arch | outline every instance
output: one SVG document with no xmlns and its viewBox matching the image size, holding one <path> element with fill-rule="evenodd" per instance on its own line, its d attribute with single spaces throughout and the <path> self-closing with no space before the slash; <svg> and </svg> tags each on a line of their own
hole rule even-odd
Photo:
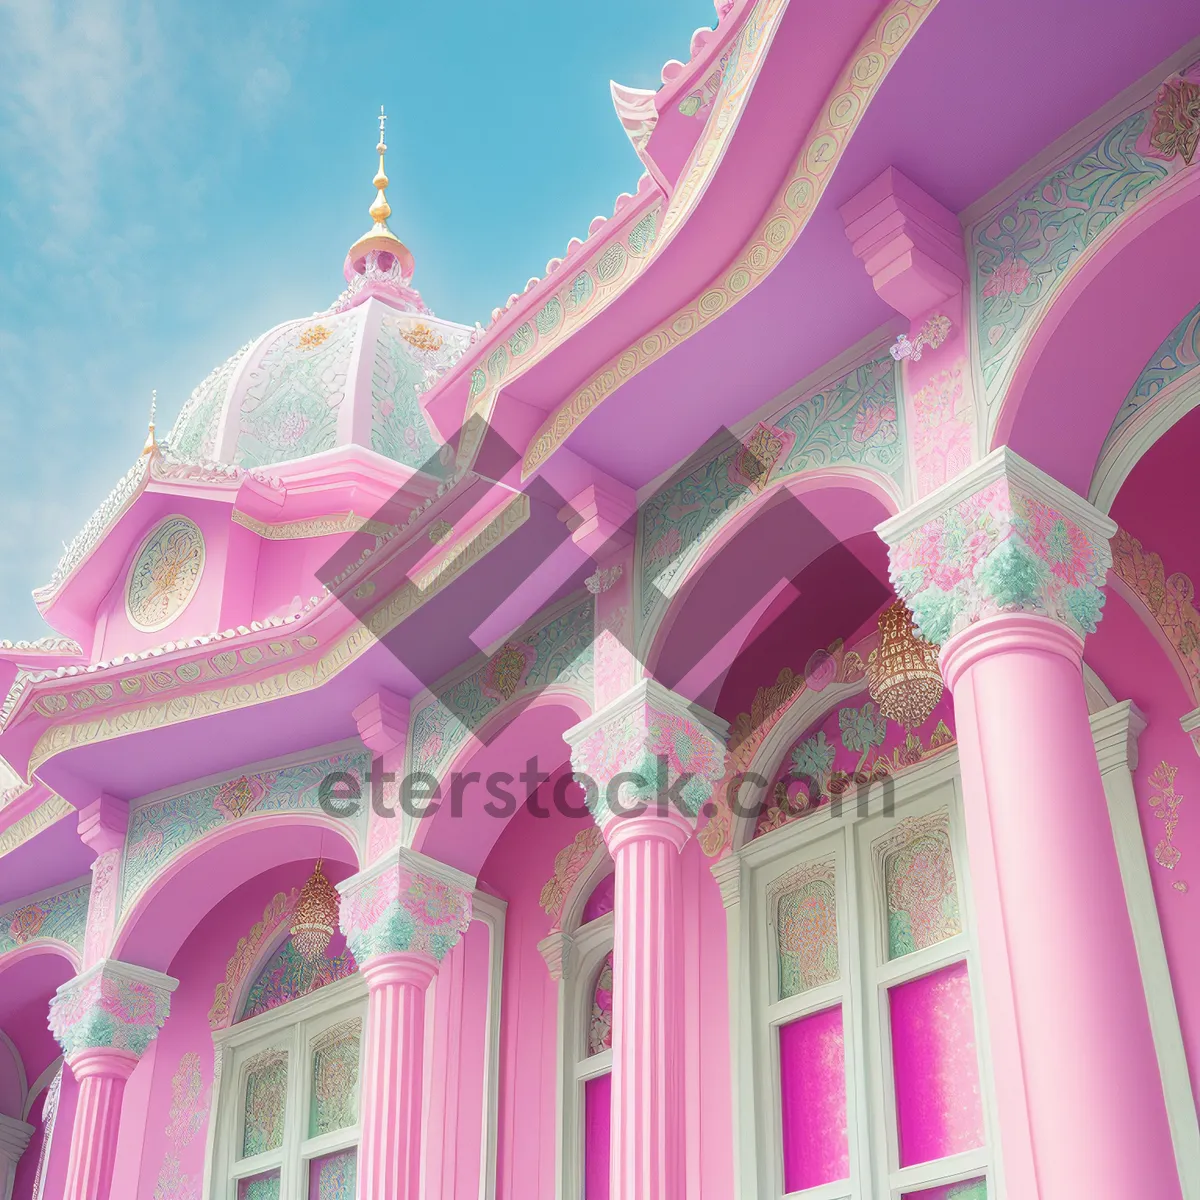
<svg viewBox="0 0 1200 1200">
<path fill-rule="evenodd" d="M 0 1028 L 0 1114 L 16 1120 L 23 1120 L 26 1111 L 29 1088 L 24 1064 L 20 1053 L 10 1037 Z"/>
<path fill-rule="evenodd" d="M 59 940 L 44 938 L 46 939 L 32 939 L 15 949 L 0 955 L 0 981 L 6 971 L 29 959 L 44 956 L 54 956 L 62 959 L 70 966 L 72 976 L 81 970 L 82 961 L 79 949 Z"/>
<path fill-rule="evenodd" d="M 320 812 L 302 811 L 274 812 L 246 816 L 215 830 L 190 845 L 159 872 L 120 915 L 112 956 L 164 972 L 191 932 L 220 900 L 244 883 L 273 868 L 298 860 L 325 858 L 357 871 L 360 867 L 357 837 L 347 822 Z"/>
<path fill-rule="evenodd" d="M 1196 303 L 1196 283 L 1190 265 L 1200 251 L 1200 175 L 1188 171 L 1168 179 L 1126 214 L 1113 220 L 1108 229 L 1078 256 L 1044 310 L 1019 357 L 997 413 L 988 448 L 1007 445 L 1081 495 L 1088 495 L 1104 442 L 1128 390 L 1164 339 Z"/>
<path fill-rule="evenodd" d="M 590 714 L 593 706 L 573 689 L 551 685 L 521 705 L 506 706 L 480 727 L 479 735 L 457 753 L 445 771 L 439 773 L 442 784 L 437 806 L 417 820 L 411 848 L 474 876 L 478 874 L 503 829 L 528 798 L 534 788 L 523 788 L 518 778 L 532 759 L 553 783 L 570 773 L 570 752 L 562 734 Z M 485 804 L 509 810 L 495 815 L 484 808 Z M 582 790 L 568 782 L 579 793 L 574 802 L 582 806 Z M 444 789 L 449 780 L 450 796 Z"/>
<path fill-rule="evenodd" d="M 872 530 L 882 520 L 900 510 L 902 496 L 891 478 L 864 468 L 834 468 L 785 478 L 768 487 L 723 522 L 691 552 L 688 566 L 648 615 L 638 641 L 638 656 L 645 674 L 695 700 L 715 686 L 773 602 L 803 570 L 824 553 Z M 680 641 L 692 638 L 695 646 L 706 645 L 703 661 Z"/>
</svg>

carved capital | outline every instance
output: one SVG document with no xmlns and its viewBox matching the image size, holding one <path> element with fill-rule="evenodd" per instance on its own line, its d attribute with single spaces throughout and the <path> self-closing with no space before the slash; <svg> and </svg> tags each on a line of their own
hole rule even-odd
<svg viewBox="0 0 1200 1200">
<path fill-rule="evenodd" d="M 1138 738 L 1147 725 L 1146 719 L 1130 699 L 1113 705 L 1091 716 L 1090 722 L 1099 765 L 1102 776 L 1117 769 L 1131 772 L 1136 769 L 1138 761 Z"/>
<path fill-rule="evenodd" d="M 122 1050 L 140 1057 L 157 1035 L 169 1013 L 171 995 L 179 981 L 161 973 L 111 959 L 105 959 L 60 987 L 50 1003 L 49 1026 L 68 1060 L 86 1050 L 101 1048 Z"/>
<path fill-rule="evenodd" d="M 556 982 L 570 980 L 571 966 L 571 952 L 573 945 L 573 937 L 560 930 L 550 934 L 539 942 L 537 947 L 546 963 L 551 978 Z"/>
<path fill-rule="evenodd" d="M 341 883 L 340 926 L 359 966 L 380 955 L 408 951 L 428 954 L 440 963 L 470 925 L 474 882 L 470 876 L 406 848 L 396 848 L 371 867 Z"/>
<path fill-rule="evenodd" d="M 717 883 L 724 907 L 730 909 L 741 901 L 742 878 L 742 862 L 736 855 L 730 854 L 712 863 L 710 869 Z"/>
<path fill-rule="evenodd" d="M 577 779 L 586 789 L 588 807 L 602 830 L 626 809 L 642 805 L 670 805 L 694 821 L 724 773 L 728 723 L 647 678 L 563 735 L 572 749 L 572 765 Z"/>
<path fill-rule="evenodd" d="M 1109 542 L 1117 525 L 1074 493 L 1003 446 L 905 512 L 879 525 L 877 531 L 889 547 L 890 575 L 897 594 L 907 602 L 924 638 L 940 646 L 976 621 L 1003 612 L 1025 612 L 1052 618 L 1081 638 L 1096 629 L 1104 601 L 1103 587 L 1112 558 Z"/>
</svg>

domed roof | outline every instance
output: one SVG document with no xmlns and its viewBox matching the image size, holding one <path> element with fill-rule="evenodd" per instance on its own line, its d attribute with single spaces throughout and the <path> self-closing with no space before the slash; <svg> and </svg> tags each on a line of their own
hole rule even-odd
<svg viewBox="0 0 1200 1200">
<path fill-rule="evenodd" d="M 353 442 L 406 466 L 439 475 L 440 444 L 422 410 L 417 397 L 454 364 L 470 343 L 476 330 L 433 317 L 412 285 L 413 255 L 386 225 L 390 211 L 385 194 L 383 119 L 381 112 L 378 172 L 375 177 L 376 197 L 369 210 L 374 226 L 352 246 L 343 267 L 348 286 L 327 312 L 279 325 L 217 367 L 190 395 L 165 442 L 174 456 L 193 461 L 207 460 L 249 468 L 271 466 L 315 455 Z"/>
<path fill-rule="evenodd" d="M 248 468 L 276 465 L 356 442 L 415 470 L 435 462 L 440 449 L 417 397 L 455 362 L 469 344 L 473 330 L 389 304 L 386 298 L 370 295 L 346 309 L 282 323 L 217 367 L 191 395 L 165 441 L 174 455 L 187 459 L 216 461 Z"/>
</svg>

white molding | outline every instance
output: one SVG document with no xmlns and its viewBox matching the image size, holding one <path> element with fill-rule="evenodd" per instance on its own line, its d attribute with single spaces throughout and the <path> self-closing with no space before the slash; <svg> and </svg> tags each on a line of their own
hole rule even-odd
<svg viewBox="0 0 1200 1200">
<path fill-rule="evenodd" d="M 647 705 L 655 706 L 669 713 L 688 716 L 702 724 L 713 737 L 724 740 L 728 733 L 728 722 L 705 708 L 664 687 L 651 677 L 644 677 L 625 692 L 563 733 L 563 738 L 572 749 L 596 730 Z"/>
<path fill-rule="evenodd" d="M 1144 454 L 1179 421 L 1200 404 L 1200 378 L 1194 370 L 1158 392 L 1135 413 L 1112 442 L 1106 438 L 1089 487 L 1088 500 L 1101 512 L 1108 513 L 1120 489 Z"/>
<path fill-rule="evenodd" d="M 1131 771 L 1137 766 L 1137 738 L 1147 722 L 1128 699 L 1090 718 L 1137 954 L 1181 1186 L 1183 1200 L 1200 1200 L 1200 1179 L 1195 1166 L 1200 1163 L 1200 1124 L 1190 1080 L 1181 1028 L 1141 826 Z"/>
<path fill-rule="evenodd" d="M 401 846 L 395 846 L 367 867 L 348 877 L 337 885 L 338 893 L 343 896 L 365 883 L 391 871 L 404 869 L 430 877 L 449 886 L 475 895 L 476 878 L 416 850 Z"/>
<path fill-rule="evenodd" d="M 22 1118 L 27 1118 L 38 1098 L 51 1084 L 64 1064 L 64 1058 L 61 1054 L 54 1058 L 35 1080 L 28 1090 L 25 1101 Z"/>
<path fill-rule="evenodd" d="M 484 1073 L 483 1080 L 483 1119 L 481 1131 L 479 1200 L 495 1200 L 497 1185 L 501 1010 L 507 901 L 476 889 L 473 900 L 473 919 L 481 921 L 489 930 L 488 984 Z"/>
</svg>

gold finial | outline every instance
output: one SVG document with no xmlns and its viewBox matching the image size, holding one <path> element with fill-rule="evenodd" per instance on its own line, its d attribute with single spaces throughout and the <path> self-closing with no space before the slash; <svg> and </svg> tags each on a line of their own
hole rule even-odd
<svg viewBox="0 0 1200 1200">
<path fill-rule="evenodd" d="M 391 212 L 385 193 L 389 181 L 385 169 L 385 155 L 386 151 L 385 132 L 386 114 L 381 104 L 379 120 L 379 141 L 376 148 L 379 155 L 379 167 L 373 183 L 377 191 L 377 195 L 369 210 L 370 215 L 377 225 L 384 225 Z"/>
<path fill-rule="evenodd" d="M 155 452 L 158 448 L 155 435 L 155 422 L 157 395 L 157 389 L 153 389 L 147 437 L 142 452 L 142 456 Z"/>
</svg>

